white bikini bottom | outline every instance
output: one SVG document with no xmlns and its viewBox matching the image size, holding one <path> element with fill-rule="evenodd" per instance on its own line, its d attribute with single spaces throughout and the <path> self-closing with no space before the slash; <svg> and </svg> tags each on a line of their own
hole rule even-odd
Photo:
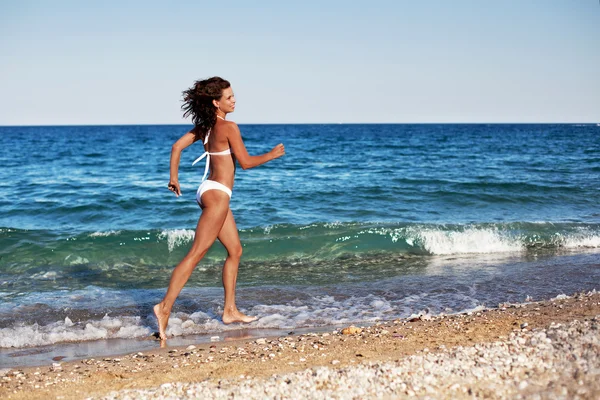
<svg viewBox="0 0 600 400">
<path fill-rule="evenodd" d="M 228 187 L 224 185 L 219 182 L 211 180 L 206 180 L 202 182 L 197 191 L 196 198 L 199 205 L 202 206 L 201 198 L 204 193 L 209 190 L 220 190 L 224 192 L 231 198 L 232 192 Z"/>
</svg>

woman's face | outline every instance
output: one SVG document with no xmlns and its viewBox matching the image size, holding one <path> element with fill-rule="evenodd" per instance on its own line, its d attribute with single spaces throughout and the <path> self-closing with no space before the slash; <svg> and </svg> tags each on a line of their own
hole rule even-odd
<svg viewBox="0 0 600 400">
<path fill-rule="evenodd" d="M 233 91 L 231 87 L 223 90 L 221 98 L 216 102 L 218 108 L 222 111 L 226 113 L 230 113 L 234 111 L 235 107 L 235 102 L 236 102 Z"/>
</svg>

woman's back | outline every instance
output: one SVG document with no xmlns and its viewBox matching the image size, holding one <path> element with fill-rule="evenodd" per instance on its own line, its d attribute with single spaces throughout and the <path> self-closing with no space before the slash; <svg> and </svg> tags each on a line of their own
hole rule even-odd
<svg viewBox="0 0 600 400">
<path fill-rule="evenodd" d="M 208 179 L 222 183 L 231 189 L 233 189 L 235 169 L 235 158 L 228 139 L 228 132 L 231 128 L 230 125 L 235 123 L 218 119 L 211 131 L 207 142 L 204 146 L 205 150 L 210 153 L 210 174 Z M 227 150 L 230 150 L 230 154 L 227 154 Z"/>
</svg>

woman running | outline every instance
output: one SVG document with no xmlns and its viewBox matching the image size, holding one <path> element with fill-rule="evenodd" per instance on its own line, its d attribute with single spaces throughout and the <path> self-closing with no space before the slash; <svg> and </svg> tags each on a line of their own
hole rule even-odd
<svg viewBox="0 0 600 400">
<path fill-rule="evenodd" d="M 178 180 L 178 169 L 182 150 L 199 140 L 204 144 L 204 152 L 193 164 L 206 157 L 206 164 L 203 178 L 196 195 L 196 199 L 202 210 L 195 232 L 195 236 L 191 249 L 173 271 L 166 295 L 153 309 L 158 321 L 160 340 L 166 340 L 166 330 L 169 318 L 174 302 L 196 266 L 204 256 L 217 238 L 226 249 L 228 254 L 223 267 L 222 276 L 225 298 L 222 319 L 225 324 L 237 322 L 252 322 L 258 318 L 243 314 L 237 308 L 235 300 L 235 292 L 238 269 L 242 248 L 236 224 L 229 204 L 234 183 L 236 160 L 243 169 L 253 168 L 284 155 L 285 151 L 283 144 L 278 144 L 270 152 L 256 156 L 249 156 L 236 123 L 225 120 L 228 114 L 234 111 L 236 102 L 230 83 L 220 77 L 213 77 L 205 80 L 197 81 L 192 87 L 184 92 L 184 117 L 191 116 L 194 128 L 182 136 L 172 147 L 170 162 L 170 181 L 167 187 L 178 196 L 182 194 Z"/>
</svg>

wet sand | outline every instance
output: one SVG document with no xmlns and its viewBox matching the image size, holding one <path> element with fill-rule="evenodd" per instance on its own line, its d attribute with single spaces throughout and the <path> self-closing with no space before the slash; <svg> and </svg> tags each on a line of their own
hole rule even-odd
<svg viewBox="0 0 600 400">
<path fill-rule="evenodd" d="M 157 341 L 155 349 L 121 356 L 92 358 L 37 367 L 0 369 L 0 398 L 7 399 L 75 399 L 105 396 L 112 392 L 127 389 L 155 388 L 167 383 L 180 382 L 217 382 L 224 380 L 235 383 L 238 379 L 268 380 L 271 376 L 298 372 L 321 366 L 337 369 L 405 360 L 410 356 L 443 352 L 458 346 L 469 347 L 479 344 L 488 344 L 507 341 L 515 335 L 578 321 L 596 324 L 600 315 L 600 293 L 581 293 L 568 298 L 522 304 L 502 304 L 497 308 L 450 316 L 425 316 L 391 321 L 344 331 L 340 329 L 317 333 L 293 334 L 284 336 L 255 339 L 240 339 L 228 342 L 200 343 L 185 347 L 169 347 L 161 350 Z M 566 397 L 595 398 L 600 397 L 600 386 L 583 378 L 565 377 L 566 381 L 555 383 L 574 395 Z M 440 391 L 437 397 L 445 397 Z"/>
</svg>

